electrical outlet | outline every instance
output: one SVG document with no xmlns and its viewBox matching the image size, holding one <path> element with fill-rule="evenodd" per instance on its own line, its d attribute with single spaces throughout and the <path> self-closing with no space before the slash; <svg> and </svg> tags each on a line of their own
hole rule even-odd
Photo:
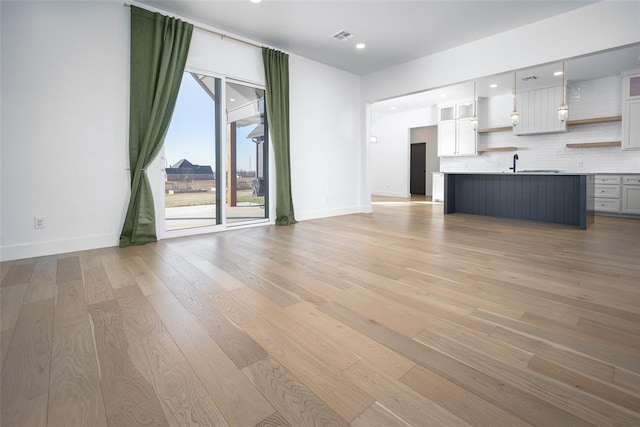
<svg viewBox="0 0 640 427">
<path fill-rule="evenodd" d="M 37 229 L 45 228 L 45 218 L 41 216 L 37 216 L 35 217 L 34 218 L 34 228 Z"/>
</svg>

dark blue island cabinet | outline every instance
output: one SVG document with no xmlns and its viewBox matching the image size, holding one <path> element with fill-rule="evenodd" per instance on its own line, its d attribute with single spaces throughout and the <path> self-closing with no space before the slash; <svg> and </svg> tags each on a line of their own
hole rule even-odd
<svg viewBox="0 0 640 427">
<path fill-rule="evenodd" d="M 541 173 L 445 173 L 444 192 L 444 214 L 461 213 L 519 219 L 571 225 L 585 229 L 593 223 L 594 207 L 594 192 L 595 174 Z"/>
</svg>

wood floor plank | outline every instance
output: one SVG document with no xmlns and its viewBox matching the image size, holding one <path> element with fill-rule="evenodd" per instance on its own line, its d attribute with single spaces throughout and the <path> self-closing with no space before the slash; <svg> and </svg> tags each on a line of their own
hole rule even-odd
<svg viewBox="0 0 640 427">
<path fill-rule="evenodd" d="M 293 294 L 304 301 L 312 303 L 317 303 L 325 301 L 324 298 L 309 291 L 305 284 L 309 279 L 293 270 L 286 268 L 273 261 L 265 254 L 259 254 L 246 250 L 240 245 L 235 245 L 230 250 L 235 254 L 245 259 L 241 266 L 242 269 L 259 276 L 267 280 L 272 283 L 276 283 L 280 287 Z"/>
<path fill-rule="evenodd" d="M 165 426 L 169 425 L 153 387 L 139 372 L 130 358 L 128 353 L 129 345 L 124 328 L 124 323 L 117 300 L 108 300 L 89 307 L 89 312 L 92 320 L 93 328 L 101 375 L 101 387 L 107 418 L 109 425 L 126 426 L 152 425 Z"/>
<path fill-rule="evenodd" d="M 6 287 L 0 289 L 0 328 L 4 331 L 9 331 L 13 329 L 18 319 L 22 306 L 25 293 L 28 285 L 26 282 L 22 284 Z"/>
<path fill-rule="evenodd" d="M 465 388 L 460 386 L 421 366 L 417 365 L 401 378 L 402 382 L 414 390 L 472 425 L 489 426 L 524 426 L 531 425 L 517 416 L 497 406 Z M 467 409 L 473 407 L 473 412 Z"/>
<path fill-rule="evenodd" d="M 30 262 L 25 264 L 11 264 L 9 268 L 6 271 L 1 283 L 1 287 L 7 287 L 16 285 L 29 283 L 35 266 L 35 261 Z"/>
<path fill-rule="evenodd" d="M 296 317 L 291 315 L 280 307 L 246 287 L 232 292 L 234 297 L 248 305 L 252 306 L 261 313 L 262 317 L 284 333 L 296 343 L 324 361 L 329 367 L 341 371 L 359 361 L 360 357 L 344 347 L 302 322 L 298 322 Z"/>
<path fill-rule="evenodd" d="M 28 303 L 53 298 L 56 291 L 56 279 L 57 261 L 56 256 L 49 256 L 38 258 L 35 263 L 34 269 L 25 294 L 24 303 Z"/>
<path fill-rule="evenodd" d="M 541 422 L 545 424 L 558 423 L 570 425 L 588 425 L 584 421 L 536 397 L 523 392 L 519 389 L 481 371 L 468 366 L 444 354 L 434 350 L 365 318 L 360 317 L 334 303 L 328 303 L 320 306 L 321 310 L 352 327 L 364 333 L 413 360 L 417 363 L 462 387 L 482 397 L 492 403 L 519 416 L 529 422 Z"/>
<path fill-rule="evenodd" d="M 350 421 L 373 403 L 374 399 L 361 389 L 352 384 L 341 374 L 329 368 L 320 360 L 298 345 L 285 335 L 261 318 L 259 311 L 252 311 L 250 307 L 245 307 L 228 294 L 220 297 L 218 308 L 222 309 L 238 325 L 248 332 L 259 343 L 267 350 L 269 355 L 280 363 L 317 395 L 345 420 Z"/>
<path fill-rule="evenodd" d="M 215 307 L 211 304 L 207 297 L 198 290 L 161 258 L 152 252 L 153 251 L 142 251 L 144 261 L 161 279 L 165 285 L 188 311 L 195 316 L 213 339 L 234 362 L 240 369 L 259 360 L 266 358 L 269 354 L 245 332 L 232 323 Z"/>
<path fill-rule="evenodd" d="M 49 395 L 47 425 L 51 427 L 66 426 L 88 427 L 93 426 L 107 426 L 107 422 L 100 384 L 100 379 L 91 330 L 88 317 L 82 322 L 68 325 L 60 324 L 55 319 L 55 329 L 51 361 L 51 377 L 49 389 Z"/>
<path fill-rule="evenodd" d="M 287 420 L 280 414 L 276 412 L 258 423 L 253 426 L 255 427 L 291 427 Z"/>
<path fill-rule="evenodd" d="M 107 275 L 112 288 L 113 290 L 137 284 L 135 280 L 116 251 L 112 253 L 107 253 L 99 256 L 102 265 Z"/>
<path fill-rule="evenodd" d="M 410 425 L 382 405 L 376 401 L 355 419 L 351 423 L 351 427 L 410 427 Z"/>
<path fill-rule="evenodd" d="M 277 304 L 282 307 L 287 307 L 300 301 L 300 299 L 278 286 L 274 283 L 260 276 L 243 269 L 236 269 L 230 274 L 246 286 L 263 295 Z"/>
<path fill-rule="evenodd" d="M 484 353 L 490 355 L 494 358 L 510 365 L 525 368 L 528 366 L 533 354 L 492 338 L 488 334 L 484 334 L 460 327 L 454 324 L 436 320 L 428 325 L 426 329 L 412 338 L 419 342 L 425 343 L 435 334 L 441 336 L 445 336 L 450 339 Z"/>
<path fill-rule="evenodd" d="M 439 426 L 468 426 L 469 424 L 444 408 L 416 392 L 401 382 L 381 374 L 364 362 L 360 362 L 345 370 L 344 374 L 357 385 L 366 390 L 379 402 L 410 425 Z"/>
<path fill-rule="evenodd" d="M 148 296 L 149 301 L 209 394 L 220 409 L 229 425 L 247 426 L 256 424 L 273 413 L 274 409 L 256 389 L 229 358 L 217 345 L 192 315 L 188 313 L 169 291 L 164 291 Z"/>
<path fill-rule="evenodd" d="M 593 395 L 627 408 L 636 412 L 640 411 L 640 397 L 625 392 L 617 388 L 610 383 L 608 384 L 586 376 L 538 356 L 534 356 L 528 366 L 531 370 L 564 383 Z M 640 413 L 636 421 L 640 422 Z"/>
<path fill-rule="evenodd" d="M 305 302 L 301 302 L 285 309 L 285 310 L 294 314 L 296 318 L 326 334 L 341 345 L 348 349 L 386 375 L 393 378 L 399 378 L 413 367 L 415 363 L 365 335 L 358 332 L 320 311 L 314 306 Z"/>
<path fill-rule="evenodd" d="M 153 379 L 153 384 L 165 414 L 170 425 L 182 425 L 199 426 L 203 425 L 222 426 L 228 425 L 222 414 L 205 389 L 168 334 L 165 332 L 145 338 L 139 340 L 143 350 L 142 362 L 149 377 Z"/>
<path fill-rule="evenodd" d="M 2 407 L 3 411 L 16 405 L 20 405 L 48 394 L 53 324 L 53 301 L 49 299 L 23 305 L 18 321 L 17 321 L 2 372 L 1 385 Z"/>
<path fill-rule="evenodd" d="M 73 281 L 82 280 L 82 273 L 80 265 L 80 261 L 78 256 L 67 256 L 65 257 L 59 256 L 57 260 L 56 277 L 56 283 L 60 284 Z"/>
<path fill-rule="evenodd" d="M 537 280 L 524 275 L 518 275 L 517 277 L 511 278 L 512 282 L 502 281 L 503 284 L 508 283 L 509 288 L 518 290 L 524 293 L 558 302 L 583 308 L 631 320 L 635 322 L 640 321 L 640 308 L 636 308 L 633 304 L 618 298 L 611 298 L 599 293 L 587 292 L 578 288 L 574 289 L 559 283 L 553 283 L 549 284 L 543 280 Z M 496 269 L 482 269 L 482 273 L 474 270 L 473 274 L 483 274 L 486 280 L 495 280 Z"/>
<path fill-rule="evenodd" d="M 114 299 L 115 298 L 109 280 L 109 278 L 100 261 L 98 252 L 88 252 L 80 255 L 80 263 L 82 270 L 82 276 L 84 283 L 86 299 L 88 304 L 94 304 Z"/>
<path fill-rule="evenodd" d="M 164 284 L 144 262 L 141 258 L 136 256 L 124 259 L 124 264 L 128 271 L 142 291 L 144 295 L 150 295 L 159 292 L 165 288 Z"/>
<path fill-rule="evenodd" d="M 607 343 L 577 332 L 572 332 L 565 329 L 557 324 L 550 328 L 531 324 L 526 322 L 514 321 L 479 310 L 474 313 L 474 316 L 493 322 L 506 328 L 521 333 L 538 337 L 555 344 L 564 346 L 585 354 L 589 354 L 594 358 L 602 362 L 623 367 L 633 371 L 640 371 L 640 359 L 632 351 L 622 350 L 621 352 L 611 351 L 612 346 Z M 545 322 L 550 326 L 549 322 Z"/>
<path fill-rule="evenodd" d="M 132 338 L 136 340 L 163 332 L 163 326 L 161 321 L 143 294 L 142 290 L 138 287 L 134 285 L 128 287 L 120 288 L 114 291 L 121 314 L 122 313 L 125 324 L 134 335 Z"/>
<path fill-rule="evenodd" d="M 613 383 L 630 391 L 640 396 L 640 373 L 634 372 L 629 371 L 621 368 L 616 367 L 613 379 Z"/>
<path fill-rule="evenodd" d="M 226 289 L 209 277 L 192 264 L 191 260 L 186 259 L 183 255 L 183 246 L 180 246 L 179 252 L 173 249 L 173 242 L 170 244 L 164 242 L 160 242 L 155 245 L 155 250 L 160 254 L 167 263 L 177 271 L 195 287 L 203 292 L 210 291 L 218 292 Z"/>
<path fill-rule="evenodd" d="M 226 290 L 232 290 L 244 287 L 244 284 L 237 280 L 223 269 L 210 262 L 205 253 L 199 250 L 200 246 L 196 239 L 191 238 L 186 241 L 175 239 L 176 246 L 180 249 L 180 253 L 184 254 L 184 256 L 188 258 L 191 264 L 214 281 L 220 286 Z"/>
<path fill-rule="evenodd" d="M 116 289 L 117 300 L 120 306 L 125 328 L 131 348 L 136 350 L 129 352 L 137 357 L 134 363 L 140 368 L 153 386 L 165 414 L 170 425 L 210 425 L 223 426 L 228 424 L 209 396 L 173 340 L 163 327 L 159 318 L 137 286 Z"/>
<path fill-rule="evenodd" d="M 617 328 L 598 322 L 598 321 L 581 317 L 578 321 L 575 327 L 576 330 L 601 339 L 629 348 L 635 351 L 640 355 L 640 333 L 637 334 L 621 330 Z M 640 303 L 640 298 L 637 299 Z"/>
<path fill-rule="evenodd" d="M 5 410 L 0 413 L 0 424 L 3 427 L 47 427 L 47 405 L 48 397 L 47 395 L 22 403 L 13 406 Z"/>
<path fill-rule="evenodd" d="M 496 339 L 501 340 L 509 344 L 562 365 L 574 367 L 580 371 L 597 378 L 610 382 L 614 379 L 614 366 L 585 356 L 581 354 L 573 352 L 561 346 L 557 346 L 543 340 L 537 339 L 499 326 L 490 332 L 490 336 Z"/>
<path fill-rule="evenodd" d="M 270 402 L 274 407 L 291 425 L 300 426 L 323 426 L 327 425 L 344 426 L 349 425 L 343 419 L 281 365 L 273 359 L 266 359 L 245 367 L 243 371 L 258 389 Z"/>
<path fill-rule="evenodd" d="M 640 413 L 633 414 L 620 409 L 616 406 L 604 403 L 599 396 L 590 395 L 559 382 L 564 379 L 566 384 L 569 376 L 568 371 L 559 370 L 565 374 L 565 378 L 557 377 L 558 381 L 533 375 L 530 370 L 520 368 L 503 363 L 496 358 L 489 357 L 469 347 L 461 345 L 446 337 L 433 335 L 428 343 L 429 347 L 446 354 L 470 367 L 502 381 L 506 384 L 510 384 L 516 389 L 530 397 L 546 402 L 554 407 L 572 414 L 580 419 L 595 425 L 632 425 L 640 423 Z M 593 386 L 586 377 L 581 381 L 590 386 Z M 621 395 L 620 400 L 629 401 L 628 397 Z M 579 381 L 572 377 L 571 381 Z M 540 390 L 542 384 L 544 392 Z"/>
<path fill-rule="evenodd" d="M 88 321 L 88 314 L 84 288 L 82 280 L 77 280 L 62 283 L 57 285 L 57 292 L 55 302 L 55 306 L 54 317 L 56 328 L 60 329 L 80 322 L 84 322 Z"/>
<path fill-rule="evenodd" d="M 5 330 L 0 330 L 0 372 L 4 365 L 13 333 L 13 329 L 7 329 Z"/>
<path fill-rule="evenodd" d="M 4 261 L 0 262 L 0 288 L 4 279 L 14 262 L 15 261 Z"/>
</svg>

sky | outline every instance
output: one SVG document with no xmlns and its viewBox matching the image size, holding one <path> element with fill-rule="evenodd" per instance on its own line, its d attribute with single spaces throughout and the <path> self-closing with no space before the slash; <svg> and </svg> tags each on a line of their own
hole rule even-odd
<svg viewBox="0 0 640 427">
<path fill-rule="evenodd" d="M 164 148 L 167 161 L 169 167 L 182 159 L 186 159 L 193 164 L 202 165 L 208 165 L 215 169 L 215 154 L 214 139 L 215 133 L 214 102 L 189 73 L 184 73 L 173 116 L 165 140 Z M 256 163 L 255 144 L 245 136 L 252 130 L 254 126 L 246 126 L 237 130 L 237 170 L 255 170 Z"/>
</svg>

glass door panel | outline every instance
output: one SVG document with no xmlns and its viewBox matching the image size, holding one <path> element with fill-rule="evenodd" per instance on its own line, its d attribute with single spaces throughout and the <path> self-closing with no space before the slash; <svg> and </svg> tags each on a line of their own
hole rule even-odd
<svg viewBox="0 0 640 427">
<path fill-rule="evenodd" d="M 173 230 L 216 225 L 220 223 L 219 206 L 220 184 L 217 179 L 219 168 L 219 116 L 217 95 L 220 91 L 220 80 L 209 76 L 185 72 L 181 84 L 172 120 L 166 136 L 164 145 L 165 155 L 165 230 Z"/>
<path fill-rule="evenodd" d="M 228 130 L 228 145 L 226 191 L 226 223 L 234 223 L 268 218 L 267 197 L 267 145 L 268 141 L 266 128 L 264 99 L 265 93 L 263 89 L 241 84 L 227 82 L 226 87 L 226 119 Z"/>
</svg>

